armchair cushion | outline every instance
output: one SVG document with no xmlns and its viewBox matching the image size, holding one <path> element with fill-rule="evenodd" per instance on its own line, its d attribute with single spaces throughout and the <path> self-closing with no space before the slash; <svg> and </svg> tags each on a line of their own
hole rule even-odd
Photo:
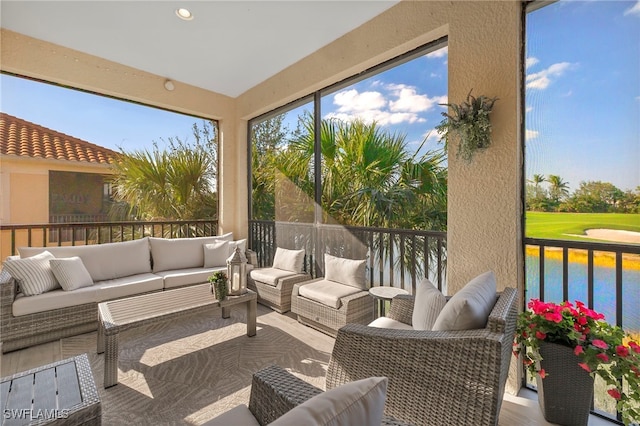
<svg viewBox="0 0 640 426">
<path fill-rule="evenodd" d="M 433 331 L 452 330 L 467 330 L 485 328 L 489 315 L 497 299 L 496 284 L 495 274 L 490 270 L 478 276 L 469 282 L 448 301 L 436 320 L 433 326 Z"/>
<path fill-rule="evenodd" d="M 413 330 L 413 327 L 410 325 L 394 319 L 384 316 L 376 319 L 367 325 L 367 326 L 382 328 L 400 330 Z"/>
<path fill-rule="evenodd" d="M 304 259 L 305 253 L 305 249 L 297 250 L 291 250 L 277 247 L 272 266 L 274 268 L 299 273 L 303 272 Z"/>
<path fill-rule="evenodd" d="M 258 268 L 260 269 L 255 269 L 250 272 L 250 276 L 253 280 L 261 282 L 272 286 L 276 286 L 279 279 L 295 275 L 295 273 L 293 272 L 275 268 Z"/>
<path fill-rule="evenodd" d="M 303 297 L 333 308 L 338 309 L 341 307 L 341 298 L 363 291 L 358 288 L 323 279 L 305 284 L 299 286 L 299 295 Z"/>
<path fill-rule="evenodd" d="M 354 260 L 336 257 L 326 253 L 324 257 L 325 263 L 325 277 L 327 280 L 354 287 L 363 290 L 367 290 L 366 271 L 366 260 Z"/>
<path fill-rule="evenodd" d="M 447 302 L 445 296 L 431 283 L 429 279 L 425 278 L 418 285 L 416 289 L 414 307 L 412 315 L 412 325 L 414 330 L 431 330 L 439 315 Z"/>
<path fill-rule="evenodd" d="M 274 426 L 296 426 L 304 424 L 327 425 L 380 425 L 382 421 L 388 379 L 384 377 L 372 377 L 347 383 L 326 392 L 321 393 L 302 403 L 271 423 Z"/>
</svg>

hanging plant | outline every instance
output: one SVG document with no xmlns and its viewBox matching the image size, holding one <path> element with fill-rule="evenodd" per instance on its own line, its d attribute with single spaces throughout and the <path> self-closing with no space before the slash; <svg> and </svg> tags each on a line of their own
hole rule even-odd
<svg viewBox="0 0 640 426">
<path fill-rule="evenodd" d="M 465 102 L 458 104 L 439 104 L 448 107 L 452 110 L 451 114 L 444 112 L 442 114 L 445 118 L 435 128 L 440 135 L 440 142 L 444 141 L 445 147 L 447 147 L 453 134 L 458 137 L 458 144 L 457 157 L 470 162 L 476 151 L 486 149 L 491 143 L 490 135 L 491 131 L 491 123 L 489 117 L 494 104 L 499 98 L 489 98 L 483 95 L 476 97 L 472 96 L 470 91 Z"/>
</svg>

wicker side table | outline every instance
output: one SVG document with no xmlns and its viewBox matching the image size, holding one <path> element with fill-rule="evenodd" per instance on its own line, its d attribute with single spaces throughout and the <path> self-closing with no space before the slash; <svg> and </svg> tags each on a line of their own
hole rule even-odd
<svg viewBox="0 0 640 426">
<path fill-rule="evenodd" d="M 78 356 L 33 369 L 0 379 L 0 401 L 3 401 L 2 425 L 101 425 L 101 404 L 86 353 Z"/>
</svg>

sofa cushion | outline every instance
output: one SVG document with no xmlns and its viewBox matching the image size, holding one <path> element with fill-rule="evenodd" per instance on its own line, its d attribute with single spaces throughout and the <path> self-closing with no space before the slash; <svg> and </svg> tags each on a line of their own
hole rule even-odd
<svg viewBox="0 0 640 426">
<path fill-rule="evenodd" d="M 28 258 L 20 259 L 12 259 L 6 260 L 3 264 L 3 269 L 6 269 L 9 273 L 18 283 L 23 294 L 27 296 L 31 296 L 36 295 L 59 288 L 60 286 L 50 266 L 49 260 L 54 259 L 54 255 L 48 251 L 44 251 Z"/>
<path fill-rule="evenodd" d="M 367 325 L 373 327 L 391 329 L 409 330 L 413 330 L 413 327 L 410 325 L 384 316 L 376 319 Z"/>
<path fill-rule="evenodd" d="M 82 262 L 80 257 L 75 256 L 70 258 L 52 259 L 49 262 L 52 270 L 57 280 L 65 291 L 72 291 L 79 288 L 93 285 L 93 281 L 89 273 Z"/>
<path fill-rule="evenodd" d="M 297 273 L 280 269 L 274 268 L 259 268 L 251 271 L 250 276 L 253 280 L 273 286 L 276 286 L 279 279 L 292 276 L 297 275 Z"/>
<path fill-rule="evenodd" d="M 149 245 L 149 239 L 147 237 L 136 240 L 123 242 L 78 246 L 48 247 L 44 248 L 32 247 L 20 247 L 19 252 L 22 257 L 30 257 L 48 249 L 56 258 L 64 258 L 76 256 L 80 257 L 84 265 L 91 276 L 94 282 L 151 272 Z"/>
<path fill-rule="evenodd" d="M 101 302 L 113 299 L 137 295 L 146 292 L 159 291 L 163 289 L 163 278 L 151 273 L 147 273 L 126 277 L 122 277 L 117 279 L 101 281 L 88 288 L 94 288 L 96 291 L 96 301 Z"/>
<path fill-rule="evenodd" d="M 414 330 L 432 330 L 433 325 L 447 302 L 446 298 L 426 277 L 417 285 L 412 316 L 412 325 Z"/>
<path fill-rule="evenodd" d="M 260 423 L 255 418 L 247 406 L 242 404 L 233 408 L 206 422 L 202 423 L 203 426 L 231 426 L 235 425 L 242 426 L 260 426 Z"/>
<path fill-rule="evenodd" d="M 219 241 L 232 241 L 232 234 L 228 233 L 220 236 L 170 239 L 150 237 L 151 254 L 153 261 L 153 272 L 199 267 L 204 267 L 204 256 L 203 245 Z"/>
<path fill-rule="evenodd" d="M 12 305 L 12 312 L 14 316 L 19 316 L 49 311 L 55 309 L 66 308 L 96 302 L 96 290 L 93 286 L 89 286 L 70 291 L 65 291 L 61 288 L 37 295 L 25 297 L 22 294 L 18 294 Z"/>
<path fill-rule="evenodd" d="M 433 326 L 433 330 L 467 330 L 484 328 L 488 320 L 488 317 L 497 299 L 495 275 L 491 270 L 478 276 L 469 282 L 448 301 L 442 310 Z"/>
<path fill-rule="evenodd" d="M 163 271 L 154 274 L 163 278 L 164 282 L 164 288 L 166 289 L 184 286 L 187 285 L 207 283 L 209 275 L 210 277 L 214 272 L 221 271 L 226 272 L 226 266 L 219 267 L 205 268 L 191 268 L 175 270 Z"/>
<path fill-rule="evenodd" d="M 204 255 L 204 268 L 219 267 L 226 267 L 226 260 L 230 254 L 229 241 L 214 241 L 216 242 L 208 243 L 203 245 Z"/>
<path fill-rule="evenodd" d="M 372 377 L 347 383 L 317 395 L 295 407 L 274 421 L 269 425 L 276 426 L 323 425 L 381 425 L 386 397 L 386 392 L 388 379 L 384 377 Z"/>
<path fill-rule="evenodd" d="M 297 250 L 293 250 L 277 247 L 272 266 L 274 268 L 297 273 L 302 273 L 304 264 L 305 249 Z"/>
<path fill-rule="evenodd" d="M 366 271 L 366 260 L 354 260 L 343 258 L 333 256 L 329 254 L 325 254 L 324 258 L 325 262 L 325 278 L 328 280 L 355 287 L 362 290 L 367 290 Z"/>
<path fill-rule="evenodd" d="M 333 308 L 338 309 L 341 307 L 341 298 L 363 291 L 352 286 L 342 284 L 324 279 L 307 284 L 300 285 L 298 291 L 300 296 L 317 302 Z"/>
</svg>

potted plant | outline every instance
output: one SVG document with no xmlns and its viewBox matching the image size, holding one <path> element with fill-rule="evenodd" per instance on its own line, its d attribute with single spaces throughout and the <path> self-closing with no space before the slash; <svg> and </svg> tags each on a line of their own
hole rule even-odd
<svg viewBox="0 0 640 426">
<path fill-rule="evenodd" d="M 581 394 L 585 392 L 585 383 L 591 383 L 586 405 L 578 415 L 588 417 L 593 391 L 593 379 L 596 375 L 602 378 L 609 395 L 616 400 L 617 409 L 621 412 L 623 422 L 627 425 L 640 420 L 640 345 L 619 327 L 608 324 L 603 315 L 592 310 L 579 301 L 574 304 L 566 301 L 559 304 L 542 302 L 533 298 L 528 304 L 528 309 L 518 316 L 514 354 L 521 355 L 528 370 L 537 380 L 539 392 L 539 402 L 547 420 L 562 424 L 562 420 L 554 419 L 555 414 L 550 410 L 558 409 L 560 418 L 570 418 L 572 414 L 567 412 L 569 405 L 574 404 Z M 568 377 L 571 372 L 588 376 L 590 381 L 586 382 L 582 379 Z M 546 362 L 554 359 L 560 362 L 560 366 L 552 366 Z M 565 389 L 548 389 L 552 376 L 554 385 Z M 582 424 L 570 422 L 564 424 Z"/>
<path fill-rule="evenodd" d="M 489 117 L 494 104 L 498 99 L 497 97 L 489 98 L 483 95 L 476 97 L 472 96 L 470 91 L 466 98 L 466 102 L 459 104 L 439 104 L 449 107 L 453 113 L 443 112 L 442 114 L 445 118 L 435 128 L 440 135 L 440 141 L 444 141 L 445 147 L 447 147 L 453 135 L 458 136 L 458 147 L 456 156 L 470 162 L 476 151 L 486 149 L 491 143 L 491 123 Z"/>
<path fill-rule="evenodd" d="M 223 271 L 217 271 L 212 275 L 207 278 L 210 284 L 212 293 L 217 300 L 222 301 L 226 299 L 228 294 L 228 281 L 226 273 Z"/>
</svg>

